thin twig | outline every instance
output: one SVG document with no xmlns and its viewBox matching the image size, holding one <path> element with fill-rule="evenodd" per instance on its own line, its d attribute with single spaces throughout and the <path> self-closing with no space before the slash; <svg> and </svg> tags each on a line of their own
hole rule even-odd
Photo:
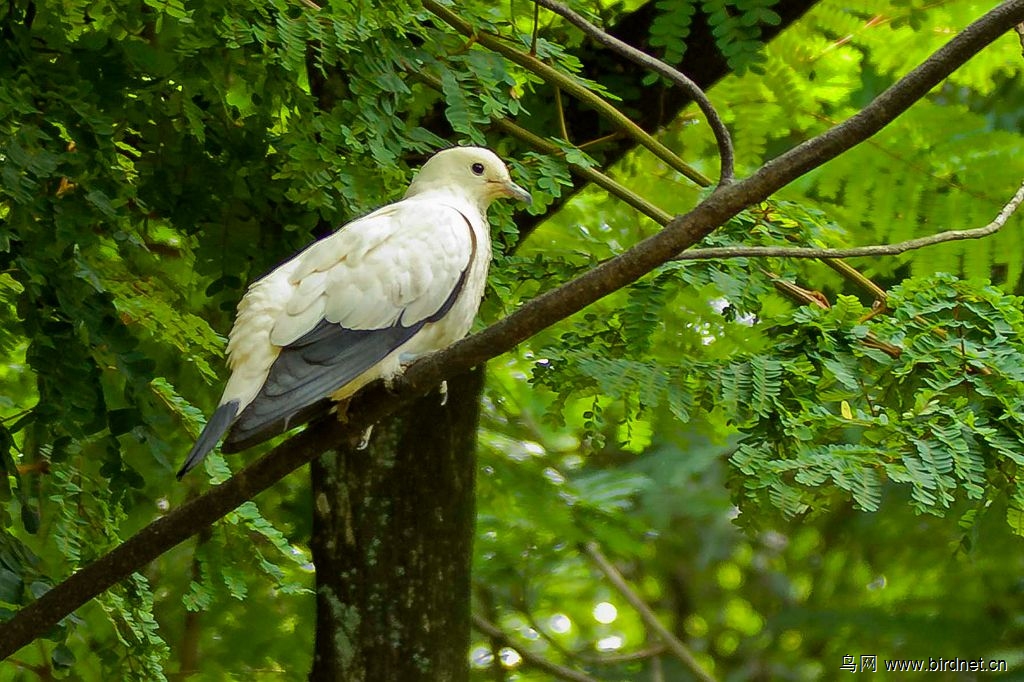
<svg viewBox="0 0 1024 682">
<path fill-rule="evenodd" d="M 592 665 L 617 665 L 623 663 L 642 661 L 658 657 L 666 653 L 668 649 L 665 645 L 659 642 L 644 649 L 632 652 L 618 654 L 592 655 L 586 655 L 578 654 L 576 655 L 579 660 Z"/>
<path fill-rule="evenodd" d="M 554 101 L 562 139 L 567 143 L 571 144 L 570 137 L 568 131 L 562 99 L 561 89 L 555 86 L 554 91 Z"/>
<path fill-rule="evenodd" d="M 537 49 L 539 28 L 539 9 L 536 5 L 534 8 L 533 27 L 529 56 L 536 57 L 537 53 Z"/>
<path fill-rule="evenodd" d="M 823 309 L 829 309 L 831 305 L 827 298 L 820 292 L 807 289 L 784 279 L 764 268 L 760 268 L 761 272 L 770 279 L 773 285 L 779 293 L 800 305 L 813 306 Z M 879 339 L 873 332 L 869 331 L 860 341 L 865 346 L 881 350 L 894 358 L 899 358 L 903 350 L 898 346 Z"/>
<path fill-rule="evenodd" d="M 877 310 L 884 310 L 887 300 L 887 292 L 869 278 L 852 266 L 840 259 L 826 258 L 821 261 L 827 266 L 847 280 L 862 288 L 870 294 L 877 304 L 873 307 Z"/>
<path fill-rule="evenodd" d="M 529 626 L 546 642 L 556 651 L 567 660 L 573 661 L 577 659 L 577 655 L 565 647 L 555 638 L 538 622 L 531 609 L 527 599 L 524 596 L 523 601 L 524 602 L 519 611 L 526 619 Z M 525 590 L 523 594 L 528 594 Z"/>
<path fill-rule="evenodd" d="M 616 131 L 588 141 L 576 143 L 574 144 L 578 149 L 583 150 L 591 147 L 598 146 L 607 142 L 613 141 L 621 138 L 624 134 L 619 131 Z"/>
<path fill-rule="evenodd" d="M 719 184 L 727 184 L 734 179 L 734 150 L 729 132 L 723 121 L 705 93 L 697 84 L 684 74 L 661 60 L 651 56 L 615 37 L 593 24 L 581 15 L 555 0 L 534 0 L 535 3 L 559 15 L 576 26 L 594 40 L 638 65 L 667 79 L 679 87 L 693 99 L 707 119 L 715 137 L 720 156 L 720 177 Z"/>
<path fill-rule="evenodd" d="M 501 660 L 501 649 L 503 645 L 503 639 L 491 636 L 487 642 L 491 654 L 490 671 L 495 682 L 503 682 L 506 678 L 506 673 Z M 477 584 L 477 600 L 480 604 L 481 609 L 486 613 L 486 619 L 495 620 L 497 616 L 492 593 L 483 585 Z"/>
<path fill-rule="evenodd" d="M 699 679 L 709 682 L 714 682 L 715 678 L 699 662 L 689 648 L 670 631 L 640 596 L 629 585 L 621 574 L 603 554 L 595 542 L 581 544 L 581 550 L 598 568 L 638 613 L 648 628 L 662 640 L 670 652 L 688 668 Z"/>
<path fill-rule="evenodd" d="M 494 640 L 500 641 L 503 645 L 516 651 L 527 664 L 545 672 L 557 678 L 571 682 L 598 682 L 596 679 L 580 672 L 553 662 L 529 651 L 518 644 L 506 633 L 495 625 L 477 614 L 472 614 L 472 621 L 473 627 L 483 634 Z"/>
<path fill-rule="evenodd" d="M 0 418 L 0 424 L 1 424 L 19 419 L 34 411 L 38 405 L 38 402 L 37 405 L 6 417 Z"/>
<path fill-rule="evenodd" d="M 747 257 L 777 257 L 822 259 L 873 256 L 891 256 L 947 242 L 984 238 L 999 231 L 1024 201 L 1024 184 L 1022 184 L 1013 197 L 990 223 L 982 227 L 963 230 L 951 230 L 891 244 L 871 245 L 847 248 L 825 248 L 757 246 L 713 247 L 687 250 L 676 256 L 675 260 L 690 260 L 721 259 Z"/>
</svg>

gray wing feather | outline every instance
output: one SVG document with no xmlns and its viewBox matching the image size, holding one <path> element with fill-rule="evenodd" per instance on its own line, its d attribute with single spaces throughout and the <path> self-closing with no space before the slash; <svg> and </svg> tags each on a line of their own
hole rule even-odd
<svg viewBox="0 0 1024 682">
<path fill-rule="evenodd" d="M 432 315 L 406 327 L 400 323 L 387 328 L 370 330 L 354 330 L 323 320 L 303 336 L 282 350 L 272 366 L 267 380 L 254 400 L 245 408 L 232 425 L 222 450 L 229 452 L 260 442 L 288 430 L 290 423 L 298 417 L 309 417 L 307 408 L 323 400 L 382 360 L 409 340 L 426 324 L 440 320 L 453 306 L 466 280 L 467 270 L 463 272 L 443 305 Z"/>
</svg>

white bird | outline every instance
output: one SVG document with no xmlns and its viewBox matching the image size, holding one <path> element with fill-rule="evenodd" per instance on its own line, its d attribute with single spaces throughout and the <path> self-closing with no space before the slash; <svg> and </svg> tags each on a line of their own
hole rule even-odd
<svg viewBox="0 0 1024 682">
<path fill-rule="evenodd" d="M 492 250 L 486 212 L 492 201 L 503 196 L 530 202 L 530 194 L 512 181 L 505 165 L 491 150 L 474 147 L 457 147 L 438 152 L 425 163 L 401 200 L 343 226 L 335 233 L 315 243 L 250 286 L 239 305 L 227 348 L 230 376 L 221 399 L 176 477 L 180 478 L 202 460 L 230 428 L 224 449 L 241 449 L 287 430 L 290 424 L 317 409 L 325 398 L 341 402 L 375 379 L 393 380 L 414 357 L 445 348 L 468 333 L 483 295 Z"/>
</svg>

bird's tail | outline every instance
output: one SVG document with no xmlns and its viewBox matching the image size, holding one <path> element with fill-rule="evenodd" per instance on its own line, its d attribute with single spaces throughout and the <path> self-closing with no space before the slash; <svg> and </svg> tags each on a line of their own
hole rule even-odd
<svg viewBox="0 0 1024 682">
<path fill-rule="evenodd" d="M 207 422 L 202 432 L 190 451 L 182 467 L 176 476 L 178 480 L 201 462 L 209 452 L 213 450 L 223 435 L 231 425 L 236 416 L 239 404 L 239 400 L 233 400 L 219 406 Z"/>
</svg>

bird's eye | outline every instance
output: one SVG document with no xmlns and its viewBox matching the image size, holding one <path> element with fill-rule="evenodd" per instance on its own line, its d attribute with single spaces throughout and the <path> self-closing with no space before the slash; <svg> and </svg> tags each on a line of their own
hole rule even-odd
<svg viewBox="0 0 1024 682">
<path fill-rule="evenodd" d="M 482 163 L 473 163 L 471 166 L 471 170 L 474 174 L 478 176 L 483 175 L 485 168 Z"/>
</svg>

